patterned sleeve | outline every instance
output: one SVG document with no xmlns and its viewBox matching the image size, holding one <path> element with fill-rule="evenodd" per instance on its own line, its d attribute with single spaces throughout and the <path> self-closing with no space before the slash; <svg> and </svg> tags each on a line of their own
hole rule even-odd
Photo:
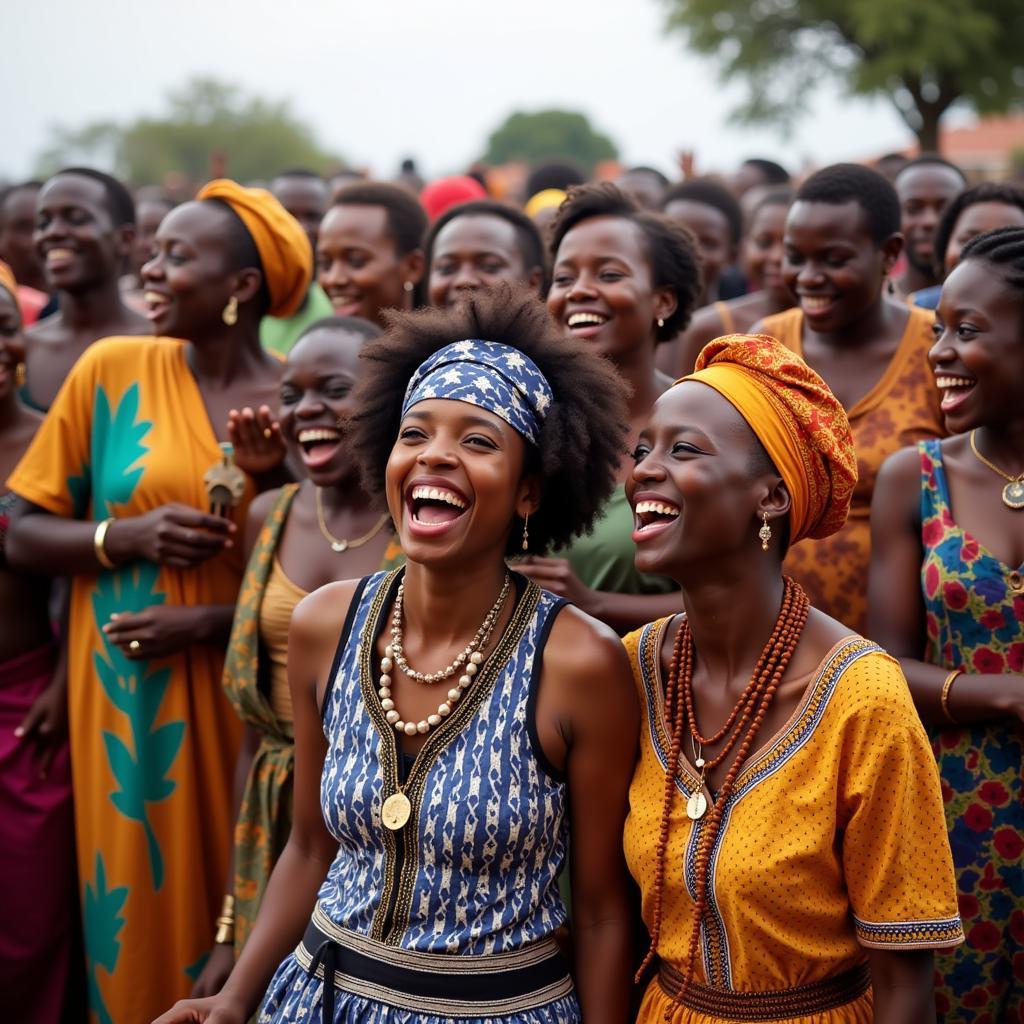
<svg viewBox="0 0 1024 1024">
<path fill-rule="evenodd" d="M 855 661 L 844 687 L 844 732 L 838 790 L 843 866 L 859 942 L 866 947 L 897 949 L 946 948 L 964 941 L 936 762 L 897 661 L 877 651 Z"/>
<path fill-rule="evenodd" d="M 90 457 L 93 410 L 102 344 L 96 343 L 87 349 L 67 377 L 29 447 L 7 481 L 7 486 L 24 499 L 54 514 L 69 518 L 84 518 L 89 510 L 92 470 Z"/>
</svg>

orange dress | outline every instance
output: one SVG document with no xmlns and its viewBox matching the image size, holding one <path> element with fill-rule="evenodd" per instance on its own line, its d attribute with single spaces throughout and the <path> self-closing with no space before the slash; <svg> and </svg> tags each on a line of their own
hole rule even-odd
<svg viewBox="0 0 1024 1024">
<path fill-rule="evenodd" d="M 889 949 L 946 948 L 963 941 L 938 775 L 933 755 L 898 664 L 872 643 L 854 635 L 835 645 L 811 676 L 804 696 L 786 726 L 741 769 L 709 865 L 709 896 L 693 980 L 712 989 L 711 998 L 734 1007 L 720 1014 L 672 1003 L 659 975 L 648 985 L 639 1014 L 639 1024 L 660 1024 L 670 1006 L 673 1024 L 719 1024 L 731 1020 L 780 1021 L 782 1014 L 745 1015 L 764 996 L 764 1003 L 798 997 L 803 986 L 823 986 L 847 974 L 860 974 L 859 992 L 831 1007 L 783 1017 L 788 1024 L 871 1024 L 872 996 L 865 977 L 866 947 Z M 668 617 L 624 637 L 644 713 L 639 759 L 631 786 L 624 842 L 628 866 L 641 891 L 643 919 L 650 929 L 668 745 L 660 657 Z M 696 769 L 681 756 L 668 834 L 659 956 L 669 971 L 685 972 L 692 925 L 696 844 L 709 815 L 694 824 L 684 808 L 700 777 Z"/>
<path fill-rule="evenodd" d="M 847 524 L 841 531 L 821 540 L 805 539 L 791 547 L 784 569 L 805 588 L 812 605 L 860 633 L 867 632 L 867 590 L 870 555 L 870 507 L 877 474 L 888 455 L 925 439 L 945 436 L 944 421 L 939 407 L 940 399 L 926 355 L 934 342 L 932 330 L 933 312 L 912 307 L 904 335 L 886 371 L 872 389 L 847 411 L 856 447 L 859 475 Z M 798 307 L 763 319 L 762 330 L 802 356 L 803 313 Z"/>
<path fill-rule="evenodd" d="M 105 1024 L 139 1024 L 153 1019 L 188 994 L 210 948 L 231 848 L 233 771 L 242 726 L 220 687 L 224 647 L 195 644 L 176 656 L 155 660 L 129 660 L 100 630 L 114 612 L 136 612 L 155 605 L 222 605 L 235 603 L 243 568 L 239 545 L 188 571 L 141 561 L 73 578 L 68 642 L 70 742 L 78 860 L 92 1020 Z M 206 511 L 210 503 L 202 477 L 222 457 L 199 390 L 185 359 L 184 342 L 164 338 L 110 338 L 91 345 L 77 363 L 8 484 L 18 495 L 56 515 L 95 521 L 111 516 L 136 516 L 173 501 Z M 242 527 L 252 484 L 232 516 Z"/>
</svg>

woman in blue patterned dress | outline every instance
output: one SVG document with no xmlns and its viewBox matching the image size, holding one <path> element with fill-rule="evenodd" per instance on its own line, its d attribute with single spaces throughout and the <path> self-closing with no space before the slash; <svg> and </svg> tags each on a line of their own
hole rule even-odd
<svg viewBox="0 0 1024 1024">
<path fill-rule="evenodd" d="M 983 233 L 969 243 L 942 288 L 931 357 L 951 438 L 905 449 L 888 460 L 879 477 L 872 514 L 871 635 L 901 659 L 917 708 L 930 730 L 939 765 L 966 944 L 937 960 L 936 999 L 939 1020 L 959 1024 L 1000 1024 L 1024 1021 L 1024 806 L 1024 451 L 1024 227 Z"/>
<path fill-rule="evenodd" d="M 177 1004 L 160 1022 L 244 1023 L 264 998 L 257 1020 L 381 1024 L 622 1022 L 627 1012 L 631 957 L 622 835 L 639 718 L 625 654 L 613 632 L 506 567 L 508 556 L 558 544 L 589 527 L 611 489 L 626 430 L 621 385 L 602 360 L 577 341 L 562 337 L 537 299 L 507 288 L 477 294 L 454 310 L 395 315 L 387 335 L 363 350 L 368 366 L 350 429 L 368 487 L 386 495 L 407 560 L 406 569 L 328 586 L 303 599 L 293 615 L 288 666 L 296 719 L 295 822 L 245 951 L 219 996 Z M 574 981 L 551 936 L 567 917 L 556 886 L 571 830 L 575 950 Z"/>
</svg>

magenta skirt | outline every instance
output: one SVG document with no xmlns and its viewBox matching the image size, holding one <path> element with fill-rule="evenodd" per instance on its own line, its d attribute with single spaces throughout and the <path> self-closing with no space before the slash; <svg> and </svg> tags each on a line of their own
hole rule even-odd
<svg viewBox="0 0 1024 1024">
<path fill-rule="evenodd" d="M 3 994 L 3 1019 L 27 1024 L 59 1024 L 73 968 L 78 911 L 70 763 L 66 744 L 55 756 L 46 778 L 41 778 L 38 752 L 32 739 L 18 740 L 13 733 L 51 679 L 55 657 L 54 647 L 48 645 L 0 664 L 0 990 Z"/>
</svg>

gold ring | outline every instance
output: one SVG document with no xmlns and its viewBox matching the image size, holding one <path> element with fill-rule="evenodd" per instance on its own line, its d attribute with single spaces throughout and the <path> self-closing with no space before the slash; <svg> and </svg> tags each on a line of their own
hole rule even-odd
<svg viewBox="0 0 1024 1024">
<path fill-rule="evenodd" d="M 269 440 L 273 435 L 272 428 L 268 427 L 263 429 L 263 436 Z"/>
<path fill-rule="evenodd" d="M 137 640 L 132 640 L 129 644 L 129 649 L 134 652 L 139 650 L 141 647 L 141 643 Z"/>
</svg>

